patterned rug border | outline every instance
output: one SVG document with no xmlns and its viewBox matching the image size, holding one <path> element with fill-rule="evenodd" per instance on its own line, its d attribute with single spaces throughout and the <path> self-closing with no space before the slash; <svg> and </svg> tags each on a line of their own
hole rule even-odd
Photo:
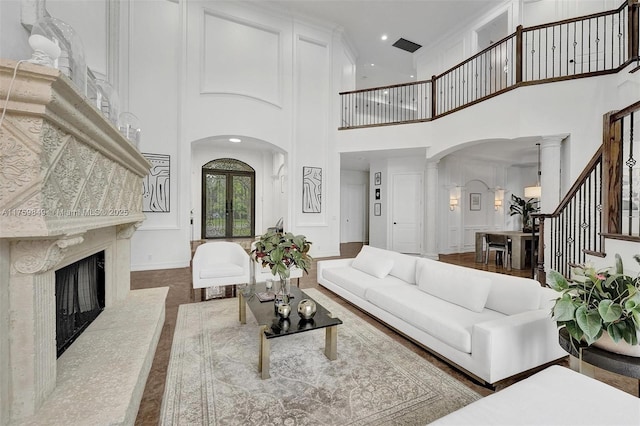
<svg viewBox="0 0 640 426">
<path fill-rule="evenodd" d="M 425 424 L 479 399 L 481 396 L 316 289 L 303 289 L 306 293 L 344 322 L 338 328 L 338 359 L 330 362 L 324 355 L 324 330 L 306 332 L 271 340 L 271 379 L 261 380 L 257 369 L 258 347 L 258 324 L 247 308 L 247 325 L 238 324 L 238 299 L 221 299 L 179 306 L 161 411 L 160 425 L 181 425 L 204 424 L 212 425 L 277 424 L 353 424 Z"/>
</svg>

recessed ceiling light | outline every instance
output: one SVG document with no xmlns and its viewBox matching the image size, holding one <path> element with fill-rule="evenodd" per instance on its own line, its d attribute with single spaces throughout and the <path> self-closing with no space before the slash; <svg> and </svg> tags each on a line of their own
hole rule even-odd
<svg viewBox="0 0 640 426">
<path fill-rule="evenodd" d="M 414 78 L 414 75 L 410 75 L 410 78 Z"/>
<path fill-rule="evenodd" d="M 241 139 L 237 138 L 230 138 L 229 141 L 233 143 L 240 143 L 241 141 Z"/>
<path fill-rule="evenodd" d="M 370 66 L 373 67 L 376 65 L 373 63 L 371 63 Z"/>
<path fill-rule="evenodd" d="M 389 37 L 385 34 L 384 33 L 381 37 L 382 42 L 383 41 L 386 41 L 388 38 Z"/>
</svg>

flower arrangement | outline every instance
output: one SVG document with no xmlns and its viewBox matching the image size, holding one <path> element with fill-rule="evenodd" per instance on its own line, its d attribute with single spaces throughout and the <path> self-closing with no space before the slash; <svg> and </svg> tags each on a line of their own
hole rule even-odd
<svg viewBox="0 0 640 426">
<path fill-rule="evenodd" d="M 297 267 L 301 269 L 307 274 L 313 258 L 308 254 L 312 243 L 307 241 L 305 235 L 294 235 L 291 233 L 283 233 L 270 231 L 264 234 L 256 241 L 254 250 L 250 251 L 253 259 L 264 267 L 269 267 L 273 275 L 279 275 L 281 279 L 289 278 L 290 274 L 290 268 Z"/>
<path fill-rule="evenodd" d="M 584 340 L 589 346 L 606 332 L 616 344 L 622 339 L 631 345 L 638 345 L 638 335 L 640 331 L 640 275 L 634 277 L 624 274 L 621 257 L 616 253 L 616 262 L 614 267 L 597 270 L 591 265 L 578 266 L 572 269 L 572 282 L 557 272 L 552 270 L 547 274 L 547 282 L 551 288 L 562 293 L 555 303 L 552 314 L 559 327 L 565 327 L 574 341 Z M 635 255 L 634 259 L 640 264 L 640 255 Z"/>
</svg>

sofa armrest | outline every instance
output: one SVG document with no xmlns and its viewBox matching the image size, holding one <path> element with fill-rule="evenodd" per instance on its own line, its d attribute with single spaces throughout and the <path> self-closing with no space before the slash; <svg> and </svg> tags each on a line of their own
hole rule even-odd
<svg viewBox="0 0 640 426">
<path fill-rule="evenodd" d="M 558 343 L 558 332 L 555 322 L 551 319 L 550 312 L 545 309 L 539 309 L 496 319 L 474 325 L 472 337 L 472 357 L 478 359 L 479 363 L 487 368 L 487 375 L 492 383 L 560 358 L 567 355 Z"/>
<path fill-rule="evenodd" d="M 335 259 L 320 261 L 317 262 L 317 278 L 323 277 L 323 273 L 324 269 L 350 266 L 354 259 L 352 258 L 346 258 L 342 259 Z"/>
</svg>

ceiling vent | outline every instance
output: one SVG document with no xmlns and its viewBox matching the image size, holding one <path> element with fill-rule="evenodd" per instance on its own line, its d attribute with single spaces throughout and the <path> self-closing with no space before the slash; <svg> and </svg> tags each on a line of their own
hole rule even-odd
<svg viewBox="0 0 640 426">
<path fill-rule="evenodd" d="M 393 45 L 393 46 L 411 53 L 413 53 L 417 50 L 422 47 L 422 46 L 416 43 L 410 41 L 403 38 L 399 38 Z"/>
</svg>

